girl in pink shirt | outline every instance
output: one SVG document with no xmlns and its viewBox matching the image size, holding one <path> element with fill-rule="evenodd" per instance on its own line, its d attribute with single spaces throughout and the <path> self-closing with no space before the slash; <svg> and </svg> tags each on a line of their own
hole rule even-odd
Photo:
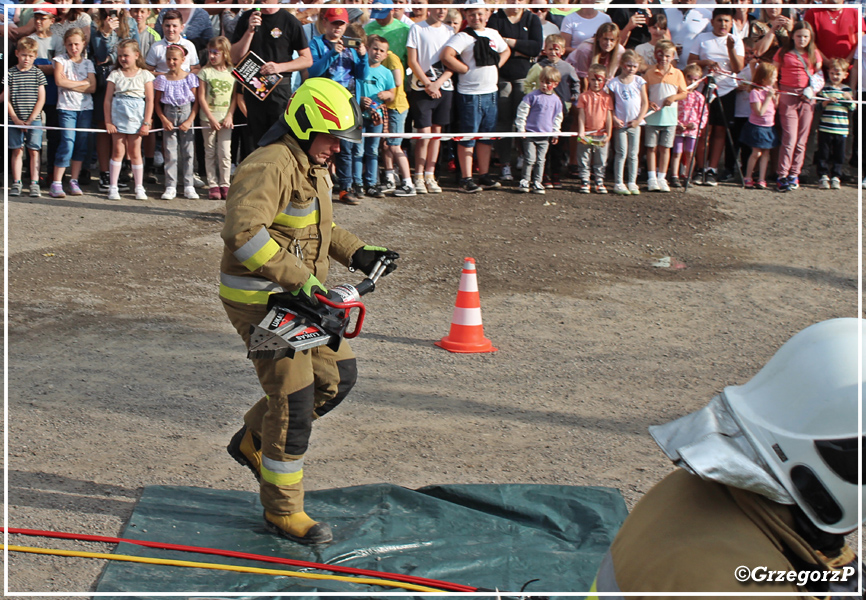
<svg viewBox="0 0 866 600">
<path fill-rule="evenodd" d="M 779 121 L 782 132 L 777 173 L 777 189 L 781 192 L 799 189 L 799 175 L 803 166 L 807 142 L 814 113 L 814 101 L 803 92 L 809 87 L 809 77 L 820 71 L 822 67 L 821 56 L 815 45 L 815 38 L 811 25 L 803 20 L 795 24 L 785 45 L 774 57 L 773 62 L 779 72 L 779 89 L 790 94 L 782 94 L 779 100 Z"/>
<path fill-rule="evenodd" d="M 681 163 L 686 165 L 684 170 L 688 171 L 698 138 L 707 124 L 709 113 L 706 106 L 706 101 L 702 93 L 696 89 L 692 89 L 684 100 L 678 101 L 678 120 L 672 153 L 672 170 L 671 187 L 678 188 L 682 187 L 679 177 Z M 682 71 L 688 86 L 692 86 L 703 77 L 702 68 L 695 64 L 690 64 Z M 683 177 L 688 181 L 691 176 L 691 172 L 686 172 Z"/>
<path fill-rule="evenodd" d="M 766 173 L 771 149 L 779 145 L 778 135 L 774 127 L 774 121 L 776 106 L 776 91 L 774 87 L 777 80 L 778 71 L 773 63 L 759 62 L 753 80 L 754 89 L 750 92 L 750 99 L 751 113 L 748 121 L 743 127 L 740 138 L 741 143 L 752 148 L 752 152 L 747 162 L 744 186 L 748 189 L 766 189 Z M 752 176 L 757 163 L 759 171 L 758 180 L 754 181 Z"/>
</svg>

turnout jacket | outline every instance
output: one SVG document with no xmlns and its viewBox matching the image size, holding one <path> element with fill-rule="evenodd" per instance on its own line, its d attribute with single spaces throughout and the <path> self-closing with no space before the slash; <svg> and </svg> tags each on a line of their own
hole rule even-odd
<svg viewBox="0 0 866 600">
<path fill-rule="evenodd" d="M 823 598 L 835 591 L 856 591 L 857 573 L 845 583 L 810 583 L 808 588 L 799 587 L 796 581 L 738 582 L 734 572 L 742 566 L 752 569 L 764 567 L 759 573 L 817 571 L 818 579 L 833 580 L 832 572 L 846 565 L 859 565 L 856 554 L 846 545 L 836 559 L 830 560 L 811 546 L 795 529 L 791 509 L 754 493 L 704 480 L 679 468 L 653 487 L 639 502 L 623 524 L 600 567 L 591 592 L 619 592 L 632 594 L 642 592 L 770 592 L 810 594 Z"/>
<path fill-rule="evenodd" d="M 332 183 L 326 166 L 311 164 L 308 156 L 291 135 L 283 135 L 275 142 L 259 148 L 247 157 L 237 169 L 227 200 L 225 224 L 221 234 L 225 244 L 221 264 L 220 298 L 246 304 L 267 304 L 269 294 L 300 289 L 311 273 L 324 284 L 330 266 L 329 257 L 348 267 L 353 254 L 364 245 L 361 239 L 334 224 L 331 197 Z"/>
</svg>

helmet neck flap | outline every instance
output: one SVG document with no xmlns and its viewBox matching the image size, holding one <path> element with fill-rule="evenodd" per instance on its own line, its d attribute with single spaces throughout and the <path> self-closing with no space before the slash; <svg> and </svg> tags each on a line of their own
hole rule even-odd
<svg viewBox="0 0 866 600">
<path fill-rule="evenodd" d="M 758 374 L 743 386 L 729 386 L 705 408 L 667 424 L 650 428 L 650 433 L 668 457 L 678 465 L 703 478 L 757 493 L 781 504 L 795 504 L 818 530 L 831 534 L 849 533 L 858 527 L 858 475 L 863 484 L 858 454 L 863 428 L 858 413 L 858 395 L 862 389 L 863 355 L 859 347 L 859 319 L 848 318 L 825 321 L 806 328 L 784 344 Z"/>
</svg>

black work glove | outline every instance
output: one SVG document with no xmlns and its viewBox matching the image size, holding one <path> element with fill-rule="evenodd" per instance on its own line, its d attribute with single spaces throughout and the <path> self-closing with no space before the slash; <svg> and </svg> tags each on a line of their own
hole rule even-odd
<svg viewBox="0 0 866 600">
<path fill-rule="evenodd" d="M 373 267 L 380 257 L 393 261 L 399 258 L 399 254 L 384 247 L 372 246 L 367 245 L 362 247 L 353 254 L 349 267 L 352 270 L 359 270 L 363 272 L 369 277 L 372 273 Z M 393 262 L 386 267 L 383 276 L 387 275 L 396 269 L 397 265 Z"/>
</svg>

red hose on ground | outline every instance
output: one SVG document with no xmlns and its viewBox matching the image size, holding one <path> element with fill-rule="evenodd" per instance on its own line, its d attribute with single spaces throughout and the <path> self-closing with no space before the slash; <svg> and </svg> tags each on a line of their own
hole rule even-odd
<svg viewBox="0 0 866 600">
<path fill-rule="evenodd" d="M 333 565 L 227 550 L 123 538 L 83 534 L 15 528 L 0 528 L 0 530 L 12 534 L 117 544 L 123 542 L 152 548 L 206 554 L 315 569 L 341 573 L 375 577 L 430 587 L 435 587 L 446 591 L 463 592 L 476 592 L 479 588 L 465 585 L 420 577 Z"/>
</svg>

